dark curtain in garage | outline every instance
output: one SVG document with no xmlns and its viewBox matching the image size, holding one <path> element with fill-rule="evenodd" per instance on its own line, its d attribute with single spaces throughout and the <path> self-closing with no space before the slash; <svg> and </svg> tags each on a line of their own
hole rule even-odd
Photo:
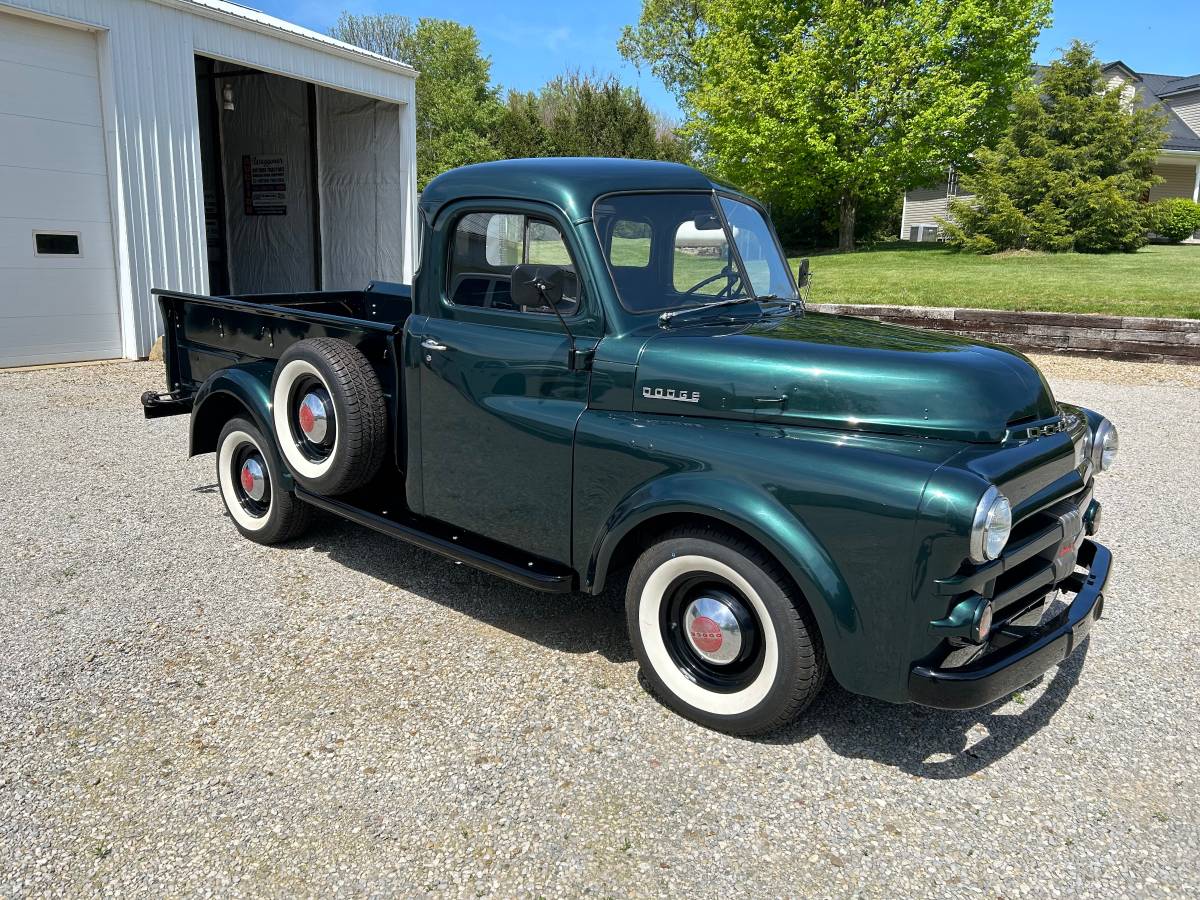
<svg viewBox="0 0 1200 900">
<path fill-rule="evenodd" d="M 226 205 L 231 289 L 234 294 L 315 290 L 313 209 L 307 84 L 268 73 L 230 79 L 235 109 L 221 111 L 221 134 L 226 190 Z M 269 170 L 277 158 L 282 158 L 281 197 L 274 197 L 275 191 L 262 191 L 247 198 L 246 168 L 259 173 Z M 217 75 L 217 91 L 222 87 Z"/>
<path fill-rule="evenodd" d="M 403 278 L 403 198 L 404 176 L 399 128 L 400 108 L 395 104 L 330 89 L 317 88 L 318 145 L 323 279 L 325 289 L 352 289 L 364 287 L 370 280 L 399 281 Z"/>
</svg>

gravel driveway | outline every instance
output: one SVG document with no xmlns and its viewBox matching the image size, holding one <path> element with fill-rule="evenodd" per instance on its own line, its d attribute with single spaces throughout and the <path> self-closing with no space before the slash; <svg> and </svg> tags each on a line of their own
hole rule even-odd
<svg viewBox="0 0 1200 900">
<path fill-rule="evenodd" d="M 1059 397 L 1099 408 L 1120 423 L 1122 446 L 1118 469 L 1099 480 L 1105 539 L 1117 558 L 1104 621 L 1073 659 L 1009 701 L 962 714 L 893 706 L 829 688 L 799 727 L 767 741 L 747 741 L 710 733 L 666 711 L 638 685 L 619 597 L 565 599 L 534 594 L 353 526 L 325 518 L 299 546 L 265 549 L 240 538 L 223 513 L 209 456 L 185 460 L 186 418 L 143 421 L 137 395 L 162 383 L 159 364 L 135 363 L 1 373 L 0 496 L 0 896 L 93 893 L 580 895 L 943 895 L 1104 897 L 1200 893 L 1200 628 L 1196 616 L 1200 561 L 1200 369 L 1041 359 Z"/>
</svg>

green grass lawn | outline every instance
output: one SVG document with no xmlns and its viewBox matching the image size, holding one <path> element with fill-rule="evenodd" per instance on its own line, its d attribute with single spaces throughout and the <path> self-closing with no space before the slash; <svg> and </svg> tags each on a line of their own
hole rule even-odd
<svg viewBox="0 0 1200 900">
<path fill-rule="evenodd" d="M 985 256 L 954 252 L 939 245 L 900 242 L 849 254 L 826 253 L 810 256 L 813 278 L 810 302 L 915 305 L 1200 318 L 1200 246 L 1148 246 L 1132 254 L 1021 254 Z M 795 268 L 801 257 L 790 260 Z"/>
</svg>

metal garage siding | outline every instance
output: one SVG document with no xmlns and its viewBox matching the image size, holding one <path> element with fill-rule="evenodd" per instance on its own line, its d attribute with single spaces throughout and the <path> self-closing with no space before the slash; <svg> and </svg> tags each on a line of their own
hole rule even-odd
<svg viewBox="0 0 1200 900">
<path fill-rule="evenodd" d="M 207 17 L 223 15 L 221 5 L 169 0 L 0 0 L 0 9 L 26 10 L 107 30 L 100 37 L 101 89 L 116 133 L 109 136 L 109 168 L 116 188 L 113 203 L 122 299 L 124 352 L 130 356 L 145 355 L 159 330 L 157 310 L 149 293 L 152 286 L 200 293 L 207 291 L 206 253 L 194 65 L 196 53 L 296 77 L 300 79 L 407 104 L 401 109 L 402 129 L 411 132 L 414 78 L 339 54 L 337 48 L 299 45 L 276 35 L 287 30 L 265 23 L 253 10 L 239 10 L 237 23 Z M 406 134 L 403 139 L 411 176 L 405 204 L 408 234 L 415 228 L 415 137 Z"/>
<path fill-rule="evenodd" d="M 327 49 L 297 45 L 286 40 L 226 22 L 188 15 L 195 41 L 195 52 L 240 63 L 334 88 L 402 103 L 410 103 L 413 99 L 414 82 L 412 78 L 380 69 L 366 62 L 331 54 Z M 180 2 L 180 6 L 191 8 L 206 5 Z M 247 16 L 255 16 L 254 10 L 245 10 Z M 253 21 L 248 19 L 244 24 L 253 27 Z"/>
</svg>

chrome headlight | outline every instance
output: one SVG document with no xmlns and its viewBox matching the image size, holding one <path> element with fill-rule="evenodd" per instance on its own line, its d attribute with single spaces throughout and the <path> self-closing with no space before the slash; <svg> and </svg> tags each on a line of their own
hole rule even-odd
<svg viewBox="0 0 1200 900">
<path fill-rule="evenodd" d="M 977 563 L 982 563 L 998 558 L 1007 543 L 1011 531 L 1012 521 L 1012 514 L 1010 502 L 995 486 L 990 486 L 976 507 L 970 538 L 970 558 Z"/>
<path fill-rule="evenodd" d="M 1118 450 L 1118 434 L 1114 425 L 1107 419 L 1103 419 L 1097 427 L 1092 437 L 1090 455 L 1096 472 L 1108 471 L 1114 463 Z"/>
</svg>

